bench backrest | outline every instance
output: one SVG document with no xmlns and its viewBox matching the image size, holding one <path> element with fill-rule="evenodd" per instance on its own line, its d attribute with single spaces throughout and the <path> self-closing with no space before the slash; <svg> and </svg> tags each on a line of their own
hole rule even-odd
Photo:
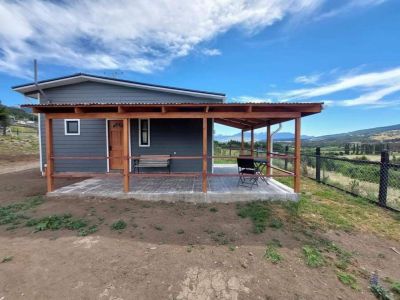
<svg viewBox="0 0 400 300">
<path fill-rule="evenodd" d="M 148 160 L 155 161 L 166 161 L 171 159 L 171 156 L 169 155 L 140 155 L 139 158 L 140 161 L 144 161 Z"/>
</svg>

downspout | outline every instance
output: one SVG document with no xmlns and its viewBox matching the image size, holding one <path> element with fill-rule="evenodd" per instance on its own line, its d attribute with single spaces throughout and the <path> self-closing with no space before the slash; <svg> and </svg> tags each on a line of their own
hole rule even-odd
<svg viewBox="0 0 400 300">
<path fill-rule="evenodd" d="M 279 132 L 282 128 L 282 124 L 280 123 L 279 122 L 279 126 L 271 135 L 271 152 L 273 152 L 273 136 Z M 272 167 L 273 163 L 273 156 L 271 156 L 270 160 L 270 164 Z"/>
</svg>

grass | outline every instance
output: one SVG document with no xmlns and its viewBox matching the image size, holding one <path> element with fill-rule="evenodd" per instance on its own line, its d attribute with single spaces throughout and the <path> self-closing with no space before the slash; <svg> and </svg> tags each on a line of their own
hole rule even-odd
<svg viewBox="0 0 400 300">
<path fill-rule="evenodd" d="M 40 218 L 35 218 L 31 219 L 26 222 L 26 226 L 30 227 L 34 227 L 36 232 L 38 231 L 53 230 L 67 229 L 72 230 L 78 230 L 83 228 L 88 225 L 88 221 L 85 219 L 74 219 L 71 214 L 63 214 L 59 215 L 53 215 L 47 216 Z"/>
<path fill-rule="evenodd" d="M 10 224 L 14 225 L 18 225 L 24 220 L 30 218 L 23 213 L 43 203 L 44 201 L 43 197 L 39 196 L 34 197 L 30 197 L 23 201 L 0 207 L 0 225 Z"/>
<path fill-rule="evenodd" d="M 246 218 L 251 218 L 253 225 L 253 232 L 257 234 L 261 233 L 265 231 L 267 225 L 267 221 L 270 215 L 270 209 L 266 203 L 257 201 L 258 202 L 254 202 L 243 204 L 237 204 L 237 213 L 239 217 Z"/>
<path fill-rule="evenodd" d="M 4 263 L 12 261 L 13 257 L 14 256 L 8 256 L 4 257 L 1 261 L 1 263 Z"/>
<path fill-rule="evenodd" d="M 400 282 L 393 282 L 391 285 L 391 290 L 398 295 L 400 295 Z"/>
<path fill-rule="evenodd" d="M 120 231 L 126 228 L 127 224 L 124 220 L 119 220 L 111 224 L 110 228 L 113 230 Z"/>
<path fill-rule="evenodd" d="M 316 268 L 323 266 L 325 264 L 325 260 L 323 256 L 319 250 L 313 246 L 309 245 L 306 245 L 302 247 L 303 253 L 303 257 L 306 263 L 309 267 Z"/>
<path fill-rule="evenodd" d="M 157 231 L 162 231 L 163 230 L 163 226 L 159 225 L 154 225 L 154 229 L 159 230 Z"/>
<path fill-rule="evenodd" d="M 279 254 L 278 249 L 281 245 L 279 241 L 277 240 L 272 240 L 267 246 L 266 250 L 265 251 L 264 258 L 265 258 L 275 264 L 276 264 L 283 260 L 283 257 Z"/>
<path fill-rule="evenodd" d="M 302 193 L 300 199 L 297 203 L 293 203 L 283 204 L 287 212 L 294 218 L 300 219 L 304 226 L 319 228 L 323 230 L 333 229 L 336 230 L 341 230 L 349 232 L 354 231 L 373 233 L 379 236 L 395 240 L 400 241 L 400 213 L 392 212 L 381 208 L 373 204 L 362 198 L 353 196 L 327 186 L 319 184 L 312 180 L 303 178 L 302 183 Z M 291 185 L 292 180 L 286 178 L 276 179 L 287 185 Z"/>
<path fill-rule="evenodd" d="M 78 236 L 85 236 L 89 235 L 98 231 L 98 229 L 97 225 L 92 225 L 87 228 L 80 228 L 78 231 Z"/>
<path fill-rule="evenodd" d="M 348 273 L 339 271 L 337 272 L 337 276 L 340 282 L 344 283 L 343 284 L 348 286 L 354 289 L 358 290 L 359 288 L 357 284 L 357 279 L 352 275 Z"/>
</svg>

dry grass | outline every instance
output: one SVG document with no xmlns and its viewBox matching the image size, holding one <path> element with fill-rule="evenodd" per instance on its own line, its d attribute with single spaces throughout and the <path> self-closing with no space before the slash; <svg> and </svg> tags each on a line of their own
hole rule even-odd
<svg viewBox="0 0 400 300">
<path fill-rule="evenodd" d="M 355 230 L 363 232 L 371 233 L 398 241 L 400 241 L 400 213 L 395 213 L 379 207 L 361 198 L 352 196 L 334 189 L 315 182 L 309 179 L 304 179 L 302 185 L 302 196 L 297 208 L 296 208 L 298 216 L 310 226 L 325 229 L 333 228 L 348 231 Z"/>
</svg>

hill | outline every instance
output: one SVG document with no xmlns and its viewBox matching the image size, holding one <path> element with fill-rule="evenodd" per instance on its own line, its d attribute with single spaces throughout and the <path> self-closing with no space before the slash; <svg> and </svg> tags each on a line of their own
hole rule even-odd
<svg viewBox="0 0 400 300">
<path fill-rule="evenodd" d="M 341 144 L 353 142 L 373 143 L 388 142 L 400 142 L 400 124 L 390 126 L 378 127 L 360 130 L 337 134 L 319 136 L 317 137 L 305 135 L 302 135 L 302 140 L 312 144 Z M 241 134 L 239 133 L 234 135 L 216 135 L 214 139 L 220 142 L 227 142 L 231 140 L 241 141 Z M 294 134 L 289 132 L 278 132 L 274 137 L 274 141 L 293 141 L 294 137 Z M 255 141 L 265 141 L 265 132 L 255 133 Z M 250 141 L 250 132 L 245 132 L 245 140 Z"/>
<path fill-rule="evenodd" d="M 334 142 L 338 143 L 355 142 L 367 142 L 371 143 L 375 142 L 396 142 L 400 141 L 400 123 L 395 125 L 371 128 L 360 130 L 337 134 L 314 137 L 309 140 L 312 142 Z"/>
<path fill-rule="evenodd" d="M 239 134 L 231 135 L 215 135 L 214 140 L 215 140 L 219 142 L 227 142 L 231 140 L 241 141 L 241 133 L 237 133 Z M 290 141 L 294 139 L 294 134 L 289 132 L 279 132 L 275 135 L 274 136 L 274 140 L 279 141 Z M 254 137 L 255 141 L 265 141 L 266 137 L 266 133 L 264 132 L 255 132 Z M 251 137 L 249 131 L 247 131 L 244 136 L 246 141 L 249 141 Z M 312 138 L 311 136 L 303 135 L 302 134 L 302 139 L 305 140 Z"/>
</svg>

